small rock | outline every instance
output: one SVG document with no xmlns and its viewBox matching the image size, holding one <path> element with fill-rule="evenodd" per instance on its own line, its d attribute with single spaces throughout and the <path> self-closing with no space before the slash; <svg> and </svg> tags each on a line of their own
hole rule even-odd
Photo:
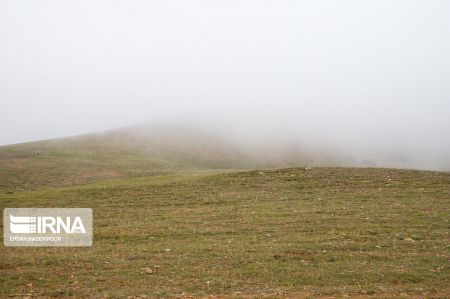
<svg viewBox="0 0 450 299">
<path fill-rule="evenodd" d="M 146 267 L 141 269 L 142 270 L 146 273 L 152 274 L 153 272 L 154 271 L 150 268 Z"/>
<path fill-rule="evenodd" d="M 404 241 L 411 242 L 412 243 L 417 242 L 411 238 L 405 238 Z"/>
</svg>

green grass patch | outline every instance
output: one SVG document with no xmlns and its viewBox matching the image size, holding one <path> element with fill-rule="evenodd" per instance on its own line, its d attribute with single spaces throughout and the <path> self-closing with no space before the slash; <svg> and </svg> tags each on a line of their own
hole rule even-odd
<svg viewBox="0 0 450 299">
<path fill-rule="evenodd" d="M 94 245 L 88 248 L 21 248 L 1 247 L 0 252 L 0 296 L 102 297 L 123 298 L 128 296 L 171 297 L 220 295 L 234 297 L 329 296 L 372 296 L 376 297 L 423 296 L 449 297 L 450 293 L 449 241 L 450 173 L 380 169 L 314 168 L 309 171 L 301 169 L 288 169 L 261 172 L 257 171 L 221 174 L 189 173 L 107 181 L 82 186 L 47 189 L 0 195 L 0 207 L 91 207 L 94 212 Z"/>
</svg>

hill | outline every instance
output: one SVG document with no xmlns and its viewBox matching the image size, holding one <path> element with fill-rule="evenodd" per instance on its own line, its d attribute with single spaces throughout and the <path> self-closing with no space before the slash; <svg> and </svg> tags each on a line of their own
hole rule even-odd
<svg viewBox="0 0 450 299">
<path fill-rule="evenodd" d="M 295 168 L 279 170 L 195 175 L 167 175 L 99 182 L 86 185 L 0 195 L 0 207 L 88 207 L 94 210 L 94 245 L 88 248 L 21 248 L 1 247 L 0 252 L 0 297 L 16 296 L 67 297 L 158 298 L 217 296 L 240 298 L 344 297 L 349 296 L 382 298 L 417 297 L 450 297 L 449 237 L 450 187 L 450 173 L 385 169 L 315 168 L 308 170 Z"/>
<path fill-rule="evenodd" d="M 47 187 L 73 186 L 105 180 L 187 172 L 220 172 L 238 169 L 273 168 L 316 165 L 352 165 L 352 160 L 343 157 L 331 150 L 320 151 L 316 148 L 308 148 L 297 144 L 272 146 L 268 142 L 249 147 L 247 142 L 197 126 L 182 124 L 153 125 L 145 124 L 91 134 L 4 146 L 0 146 L 0 193 L 41 189 Z"/>
<path fill-rule="evenodd" d="M 94 210 L 94 245 L 88 248 L 21 248 L 1 247 L 0 252 L 0 297 L 97 297 L 130 298 L 223 296 L 240 298 L 319 297 L 450 297 L 449 237 L 450 189 L 450 173 L 397 169 L 325 167 L 272 169 L 292 165 L 347 164 L 351 161 L 317 151 L 294 147 L 252 151 L 229 139 L 198 128 L 182 126 L 136 126 L 100 133 L 0 147 L 0 208 L 13 207 L 86 207 Z"/>
<path fill-rule="evenodd" d="M 78 185 L 108 179 L 127 178 L 190 171 L 196 171 L 241 168 L 245 168 L 256 164 L 249 156 L 235 146 L 228 144 L 222 139 L 199 129 L 182 126 L 134 126 L 100 133 L 12 145 L 0 147 L 0 192 L 31 190 L 47 187 Z"/>
</svg>

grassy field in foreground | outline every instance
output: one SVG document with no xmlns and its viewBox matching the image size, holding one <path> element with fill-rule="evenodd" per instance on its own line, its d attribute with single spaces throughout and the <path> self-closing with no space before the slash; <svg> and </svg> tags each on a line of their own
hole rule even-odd
<svg viewBox="0 0 450 299">
<path fill-rule="evenodd" d="M 328 296 L 360 296 L 389 297 L 409 296 L 450 297 L 450 238 L 449 233 L 450 193 L 450 173 L 379 169 L 313 168 L 312 170 L 290 169 L 208 175 L 162 176 L 101 182 L 82 186 L 49 189 L 0 195 L 0 208 L 13 207 L 91 207 L 94 212 L 94 245 L 88 248 L 13 248 L 1 246 L 0 252 L 0 297 L 16 296 L 137 297 L 176 297 L 220 295 L 233 297 Z"/>
</svg>

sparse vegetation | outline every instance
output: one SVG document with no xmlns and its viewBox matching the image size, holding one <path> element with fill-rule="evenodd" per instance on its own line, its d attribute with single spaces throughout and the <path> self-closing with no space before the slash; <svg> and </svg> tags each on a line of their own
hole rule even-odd
<svg viewBox="0 0 450 299">
<path fill-rule="evenodd" d="M 89 248 L 1 248 L 0 296 L 105 297 L 186 297 L 190 296 L 271 297 L 370 296 L 377 297 L 448 297 L 450 293 L 449 245 L 450 173 L 380 169 L 328 168 L 270 170 L 216 174 L 163 175 L 131 179 L 113 180 L 73 187 L 55 188 L 0 195 L 0 207 L 92 207 L 94 212 L 94 245 Z"/>
<path fill-rule="evenodd" d="M 141 177 L 156 175 L 180 173 L 192 171 L 217 171 L 223 169 L 245 168 L 256 165 L 251 158 L 237 149 L 229 146 L 220 140 L 203 132 L 196 131 L 186 128 L 158 128 L 140 132 L 140 128 L 114 130 L 103 133 L 13 145 L 0 147 L 0 193 L 43 189 L 41 188 L 81 185 L 110 179 Z"/>
</svg>

